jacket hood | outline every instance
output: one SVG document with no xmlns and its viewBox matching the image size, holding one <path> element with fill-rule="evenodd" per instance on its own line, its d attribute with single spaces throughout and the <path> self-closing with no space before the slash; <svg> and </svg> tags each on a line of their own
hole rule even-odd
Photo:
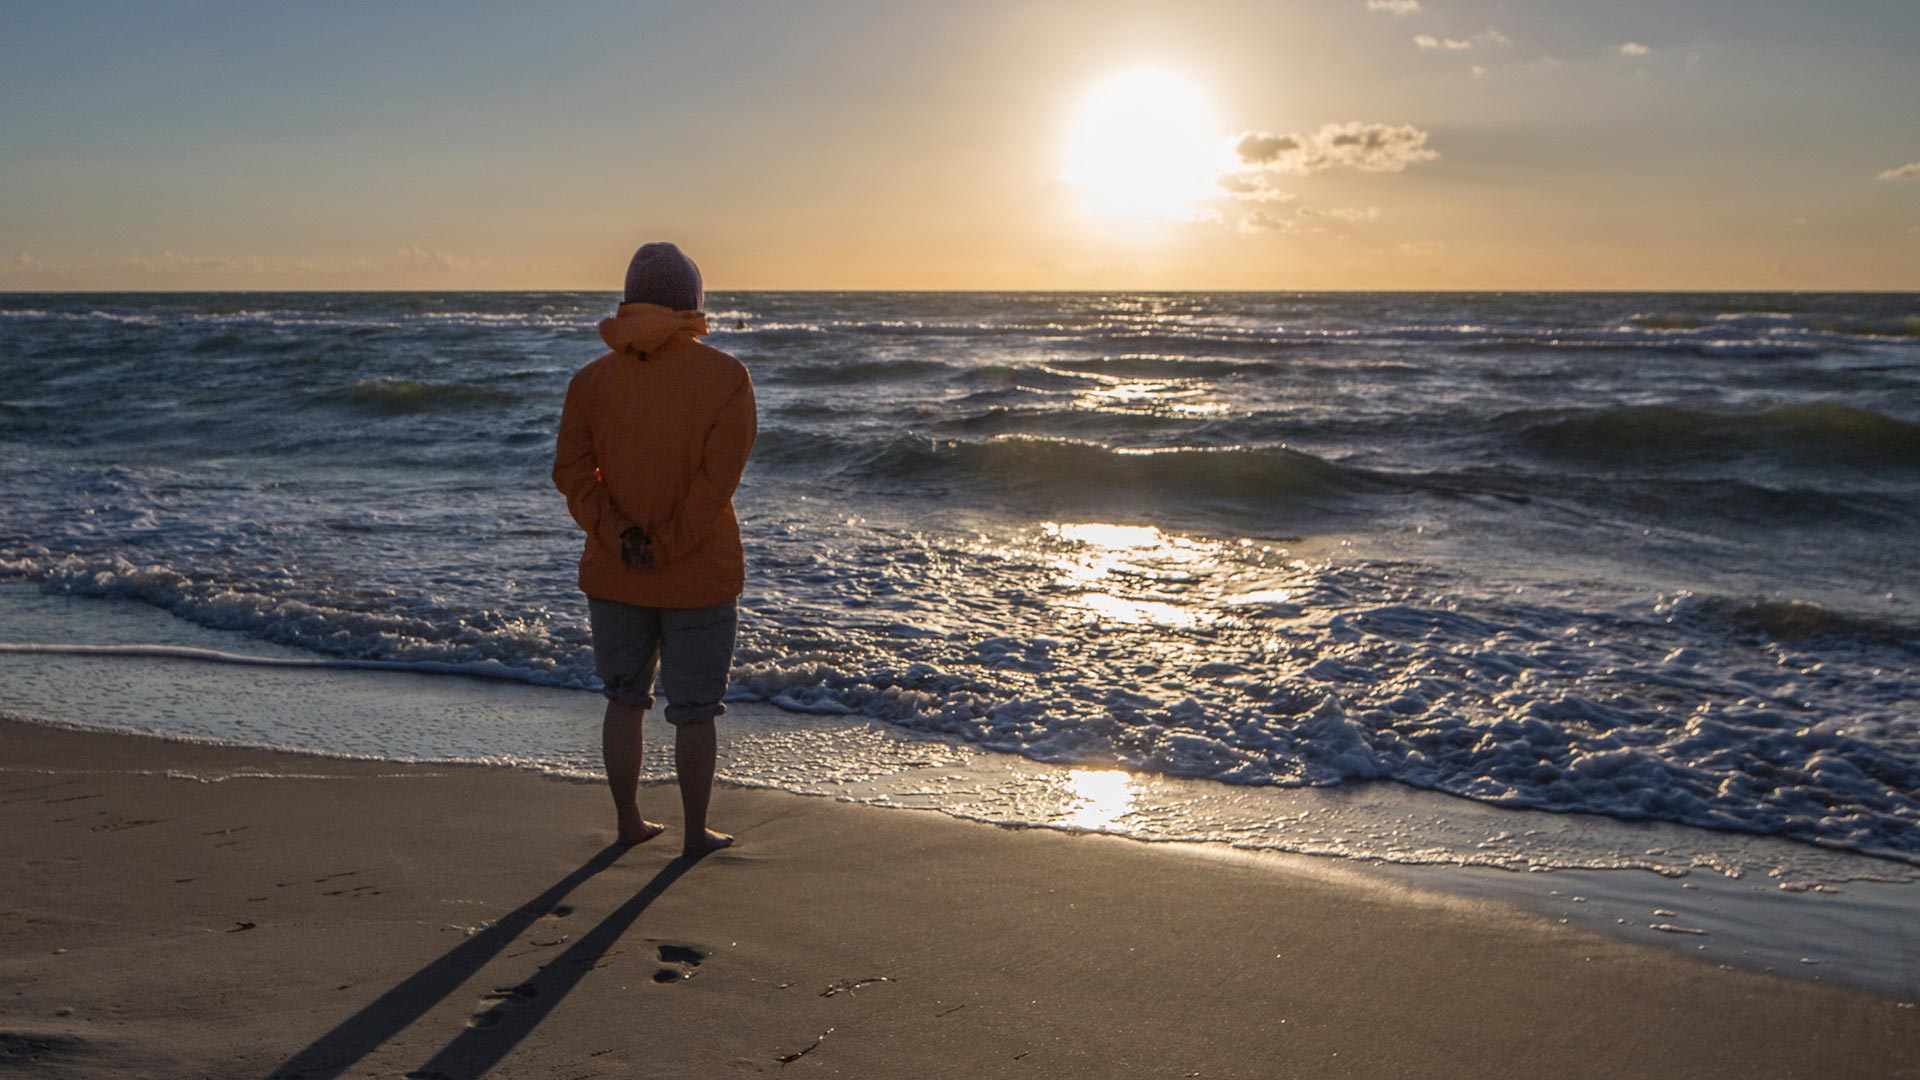
<svg viewBox="0 0 1920 1080">
<path fill-rule="evenodd" d="M 630 354 L 643 358 L 675 338 L 693 339 L 708 334 L 706 316 L 701 311 L 675 311 L 662 306 L 648 303 L 627 303 L 620 305 L 615 316 L 601 321 L 599 325 L 601 336 L 611 350 L 617 353 Z"/>
</svg>

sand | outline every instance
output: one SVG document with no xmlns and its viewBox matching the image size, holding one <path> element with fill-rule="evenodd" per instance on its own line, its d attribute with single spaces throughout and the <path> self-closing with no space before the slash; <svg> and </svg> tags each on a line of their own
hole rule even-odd
<svg viewBox="0 0 1920 1080">
<path fill-rule="evenodd" d="M 1920 1011 L 1893 998 L 1721 967 L 1504 910 L 1382 888 L 1327 862 L 1005 828 L 775 792 L 722 788 L 714 819 L 743 843 L 693 865 L 674 858 L 676 834 L 633 850 L 614 849 L 603 790 L 502 768 L 396 766 L 0 722 L 0 978 L 0 1066 L 27 1076 L 705 1077 L 762 1074 L 868 1077 L 1920 1077 Z M 673 788 L 643 790 L 649 815 L 674 820 Z"/>
</svg>

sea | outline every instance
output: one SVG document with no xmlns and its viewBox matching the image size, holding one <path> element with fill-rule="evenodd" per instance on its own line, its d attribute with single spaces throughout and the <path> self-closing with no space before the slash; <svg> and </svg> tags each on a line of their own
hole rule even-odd
<svg viewBox="0 0 1920 1080">
<path fill-rule="evenodd" d="M 1920 296 L 1910 294 L 742 292 L 709 294 L 710 343 L 744 360 L 758 395 L 760 438 L 736 499 L 750 562 L 730 702 L 766 735 L 766 762 L 744 742 L 724 765 L 731 780 L 810 791 L 883 743 L 934 773 L 956 762 L 1071 770 L 1228 802 L 1258 791 L 1370 792 L 1397 807 L 1514 808 L 1777 842 L 1865 858 L 1889 879 L 1912 880 L 1920 852 Z M 596 684 L 575 567 L 582 539 L 547 475 L 567 379 L 603 351 L 595 327 L 619 298 L 598 292 L 0 294 L 0 590 L 57 620 L 0 619 L 13 686 L 0 707 L 34 712 L 22 652 L 156 661 L 358 667 L 462 684 L 484 679 L 547 689 L 590 710 Z M 412 760 L 480 760 L 592 776 L 597 741 L 510 708 L 488 723 L 315 723 L 308 708 L 223 729 L 192 708 L 116 721 L 144 730 Z M 1146 804 L 1101 822 L 1101 830 L 1312 850 L 1303 835 L 1244 811 L 1231 823 Z M 89 605 L 144 611 L 154 640 L 75 641 Z M 1485 848 L 1414 844 L 1344 853 L 1464 864 Z M 1577 864 L 1518 832 L 1502 855 L 1531 870 Z M 915 781 L 920 805 L 954 810 L 964 799 Z"/>
</svg>

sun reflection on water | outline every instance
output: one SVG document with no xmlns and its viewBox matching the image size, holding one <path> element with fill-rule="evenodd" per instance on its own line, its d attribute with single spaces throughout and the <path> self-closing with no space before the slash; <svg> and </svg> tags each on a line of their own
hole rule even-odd
<svg viewBox="0 0 1920 1080">
<path fill-rule="evenodd" d="M 1046 523 L 1045 528 L 1048 533 L 1062 539 L 1112 549 L 1156 548 L 1164 543 L 1164 535 L 1158 527 L 1092 523 Z"/>
<path fill-rule="evenodd" d="M 1209 391 L 1203 387 L 1191 385 L 1183 380 L 1153 380 L 1137 378 L 1105 378 L 1095 387 L 1081 393 L 1075 398 L 1074 407 L 1099 411 L 1156 412 L 1176 412 L 1201 415 L 1229 411 L 1225 405 L 1211 400 Z"/>
<path fill-rule="evenodd" d="M 1056 584 L 1071 591 L 1071 603 L 1107 623 L 1192 627 L 1213 617 L 1210 612 L 1184 595 L 1198 581 L 1217 571 L 1221 558 L 1212 545 L 1186 538 L 1171 536 L 1156 527 L 1097 523 L 1045 523 L 1045 533 L 1065 545 L 1052 562 Z"/>
<path fill-rule="evenodd" d="M 1120 770 L 1104 769 L 1071 769 L 1065 779 L 1070 811 L 1060 822 L 1069 827 L 1097 830 L 1110 827 L 1133 811 L 1138 792 L 1132 774 Z"/>
</svg>

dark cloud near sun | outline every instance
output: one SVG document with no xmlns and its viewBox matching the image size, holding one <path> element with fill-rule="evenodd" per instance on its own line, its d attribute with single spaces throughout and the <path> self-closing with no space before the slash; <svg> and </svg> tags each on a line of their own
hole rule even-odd
<svg viewBox="0 0 1920 1080">
<path fill-rule="evenodd" d="M 1371 172 L 1399 172 L 1416 163 L 1436 159 L 1441 155 L 1426 145 L 1430 134 L 1413 125 L 1353 122 L 1324 124 L 1318 131 L 1305 134 L 1278 134 L 1267 132 L 1245 132 L 1236 142 L 1235 151 L 1245 166 L 1282 172 L 1309 173 L 1335 168 L 1347 168 Z"/>
</svg>

